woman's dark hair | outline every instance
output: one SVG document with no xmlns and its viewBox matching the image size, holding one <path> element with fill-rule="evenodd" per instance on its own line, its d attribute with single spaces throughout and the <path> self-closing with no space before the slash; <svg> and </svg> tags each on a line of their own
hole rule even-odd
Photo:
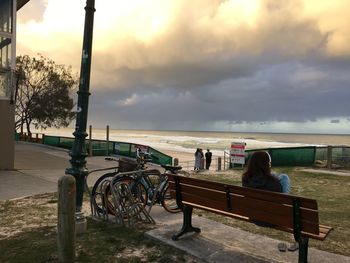
<svg viewBox="0 0 350 263">
<path fill-rule="evenodd" d="M 246 172 L 244 172 L 242 180 L 245 181 L 254 176 L 259 175 L 263 175 L 267 177 L 272 177 L 271 172 L 270 163 L 271 161 L 270 156 L 267 152 L 263 151 L 257 151 L 253 153 L 248 162 L 248 164 Z"/>
</svg>

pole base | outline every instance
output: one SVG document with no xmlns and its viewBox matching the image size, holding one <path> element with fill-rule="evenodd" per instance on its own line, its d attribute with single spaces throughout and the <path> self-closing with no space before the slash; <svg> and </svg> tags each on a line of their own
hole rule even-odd
<svg viewBox="0 0 350 263">
<path fill-rule="evenodd" d="M 84 212 L 76 212 L 75 215 L 75 231 L 76 235 L 82 234 L 86 232 L 87 230 L 87 220 L 83 213 Z"/>
</svg>

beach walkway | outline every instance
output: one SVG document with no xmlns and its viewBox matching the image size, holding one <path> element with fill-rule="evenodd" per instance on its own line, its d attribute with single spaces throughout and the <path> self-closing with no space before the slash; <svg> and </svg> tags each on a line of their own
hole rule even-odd
<svg viewBox="0 0 350 263">
<path fill-rule="evenodd" d="M 41 193 L 56 192 L 58 179 L 65 173 L 65 169 L 70 167 L 68 151 L 64 149 L 52 147 L 40 144 L 35 144 L 24 142 L 16 142 L 15 147 L 15 171 L 0 171 L 0 200 L 12 199 Z M 106 162 L 103 157 L 87 157 L 87 166 L 89 170 L 103 168 L 113 166 L 110 162 Z M 97 172 L 88 176 L 88 184 L 92 185 L 95 181 L 104 172 Z"/>
<path fill-rule="evenodd" d="M 181 228 L 182 222 L 182 214 L 172 214 L 166 213 L 161 207 L 154 207 L 151 213 L 157 223 L 157 228 L 147 232 L 147 236 L 183 250 L 199 259 L 201 262 L 250 262 L 254 263 L 269 262 L 297 262 L 298 252 L 278 252 L 277 245 L 280 241 L 227 226 L 205 218 L 197 216 L 193 218 L 193 225 L 201 227 L 202 231 L 201 234 L 191 235 L 184 238 L 176 242 L 171 240 L 171 236 Z M 64 150 L 41 145 L 33 144 L 22 142 L 17 142 L 15 148 L 15 171 L 0 171 L 0 200 L 7 200 L 31 195 L 57 191 L 57 179 L 64 174 L 64 169 L 70 166 L 68 152 Z M 309 258 L 310 262 L 325 262 L 350 263 L 350 258 L 340 255 L 318 250 L 313 248 L 309 248 Z M 104 157 L 91 157 L 87 159 L 87 167 L 90 169 L 97 169 L 111 166 L 111 163 L 104 161 Z M 88 178 L 88 184 L 92 185 L 94 182 L 103 172 L 99 172 Z"/>
</svg>

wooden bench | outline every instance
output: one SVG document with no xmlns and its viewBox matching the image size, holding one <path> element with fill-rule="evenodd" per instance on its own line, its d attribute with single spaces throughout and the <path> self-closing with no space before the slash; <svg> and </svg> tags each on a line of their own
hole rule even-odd
<svg viewBox="0 0 350 263">
<path fill-rule="evenodd" d="M 279 193 L 213 182 L 194 178 L 190 178 L 177 175 L 168 175 L 171 196 L 176 199 L 178 206 L 183 210 L 183 225 L 181 231 L 171 238 L 177 241 L 179 237 L 188 232 L 200 232 L 200 229 L 192 226 L 192 209 L 196 208 L 216 213 L 218 214 L 253 223 L 262 222 L 273 228 L 287 232 L 293 233 L 295 241 L 299 243 L 299 258 L 298 262 L 307 262 L 308 252 L 308 240 L 311 238 L 323 241 L 333 228 L 319 224 L 318 208 L 316 200 Z"/>
</svg>

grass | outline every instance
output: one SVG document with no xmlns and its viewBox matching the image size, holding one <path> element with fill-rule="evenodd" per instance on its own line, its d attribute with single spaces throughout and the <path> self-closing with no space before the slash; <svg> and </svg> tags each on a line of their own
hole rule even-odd
<svg viewBox="0 0 350 263">
<path fill-rule="evenodd" d="M 0 202 L 0 251 L 5 253 L 0 253 L 0 263 L 25 263 L 58 262 L 56 225 L 57 221 L 57 212 L 56 207 L 57 199 L 55 194 L 44 194 L 17 200 Z M 160 243 L 145 237 L 144 233 L 155 225 L 146 225 L 133 228 L 120 227 L 110 223 L 100 222 L 88 218 L 88 228 L 87 232 L 79 236 L 76 240 L 76 262 L 160 262 L 185 262 L 183 263 L 197 262 L 193 258 L 174 248 Z M 85 205 L 87 202 L 87 198 L 85 198 Z"/>
<path fill-rule="evenodd" d="M 292 183 L 292 190 L 291 194 L 309 198 L 316 199 L 318 203 L 320 224 L 332 226 L 334 229 L 326 239 L 325 241 L 319 241 L 310 239 L 309 246 L 330 252 L 350 256 L 350 207 L 349 203 L 350 197 L 350 177 L 344 176 L 339 176 L 328 174 L 323 174 L 303 172 L 299 170 L 290 168 L 277 168 L 275 172 L 284 172 L 288 174 Z M 253 224 L 221 216 L 211 213 L 205 212 L 201 210 L 194 211 L 199 215 L 204 216 L 231 226 L 237 227 L 251 232 L 260 234 L 288 242 L 292 242 L 293 238 L 291 234 L 286 233 L 268 228 L 257 227 Z M 241 185 L 241 177 L 242 171 L 237 171 L 232 173 L 204 174 L 206 173 L 194 175 L 199 178 L 238 185 Z"/>
<path fill-rule="evenodd" d="M 0 201 L 0 251 L 5 253 L 0 253 L 0 263 L 23 263 L 58 262 L 56 233 L 57 213 L 57 196 L 53 194 L 44 194 L 11 201 Z M 184 262 L 197 262 L 193 258 L 176 249 L 145 237 L 144 233 L 154 226 L 150 225 L 139 226 L 133 229 L 95 221 L 88 217 L 88 231 L 77 238 L 76 249 L 76 262 Z M 327 251 L 350 256 L 350 207 L 348 203 L 350 199 L 350 177 L 302 172 L 291 168 L 283 169 L 290 176 L 292 183 L 292 194 L 318 200 L 320 215 L 320 222 L 325 225 L 333 226 L 334 230 L 325 241 L 310 240 L 310 246 Z M 207 217 L 225 224 L 281 240 L 292 242 L 292 235 L 287 233 L 267 228 L 258 227 L 252 224 L 226 217 L 219 216 L 215 214 L 196 210 L 198 215 Z M 242 171 L 215 173 L 201 173 L 191 175 L 204 179 L 240 185 Z M 84 203 L 88 206 L 88 199 L 84 198 Z M 277 169 L 279 173 L 281 169 Z"/>
</svg>

